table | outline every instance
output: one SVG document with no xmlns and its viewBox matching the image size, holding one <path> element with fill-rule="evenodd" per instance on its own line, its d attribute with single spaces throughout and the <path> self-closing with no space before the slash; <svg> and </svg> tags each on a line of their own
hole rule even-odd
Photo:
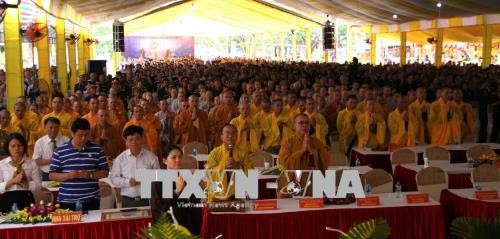
<svg viewBox="0 0 500 239">
<path fill-rule="evenodd" d="M 472 183 L 470 180 L 470 174 L 472 170 L 467 163 L 463 163 L 451 164 L 448 162 L 441 162 L 439 163 L 431 164 L 431 166 L 439 167 L 445 171 L 448 175 L 448 187 L 452 189 L 467 188 L 472 188 Z M 417 186 L 415 177 L 418 172 L 424 168 L 424 165 L 406 164 L 396 165 L 394 172 L 394 182 L 400 181 L 403 191 L 417 191 Z"/>
<path fill-rule="evenodd" d="M 475 190 L 473 189 L 450 189 L 448 190 L 444 190 L 442 191 L 440 199 L 446 218 L 445 217 L 448 226 L 454 218 L 463 217 L 476 217 L 486 219 L 486 218 L 493 219 L 497 218 L 498 212 L 500 209 L 500 199 L 488 201 L 484 201 L 476 199 L 474 194 Z M 500 193 L 500 188 L 496 188 L 496 190 Z M 492 190 L 490 189 L 483 189 L 486 190 Z"/>
<path fill-rule="evenodd" d="M 219 213 L 204 211 L 202 233 L 202 238 L 214 238 L 221 234 L 225 238 L 325 238 L 338 238 L 339 233 L 326 231 L 326 226 L 347 231 L 354 224 L 373 218 L 384 217 L 390 225 L 391 231 L 389 238 L 445 238 L 444 216 L 440 205 L 434 201 L 428 203 L 408 205 L 403 197 L 395 199 L 394 194 L 379 194 L 382 205 L 377 207 L 358 207 L 354 204 L 346 205 L 328 205 L 321 209 L 299 209 L 297 199 L 278 199 L 278 210 L 266 211 L 252 211 L 244 213 L 223 212 Z"/>
<path fill-rule="evenodd" d="M 47 239 L 100 239 L 104 238 L 109 239 L 136 238 L 136 234 L 146 227 L 151 222 L 151 218 L 130 219 L 111 221 L 101 221 L 101 210 L 89 211 L 89 214 L 83 216 L 83 222 L 77 223 L 60 224 L 42 223 L 33 225 L 29 224 L 25 225 L 19 224 L 0 224 L 0 238 L 5 239 L 22 239 L 26 238 Z M 107 211 L 116 211 L 114 210 L 104 210 Z"/>
<path fill-rule="evenodd" d="M 368 165 L 373 168 L 381 168 L 385 170 L 390 173 L 394 173 L 391 166 L 390 158 L 391 152 L 387 151 L 375 151 L 370 149 L 354 147 L 351 154 L 351 166 L 355 165 L 356 158 L 359 158 L 361 165 Z M 481 145 L 486 145 L 492 149 L 498 154 L 500 154 L 500 144 L 492 143 L 463 143 L 465 144 L 449 145 L 442 146 L 450 152 L 451 161 L 449 162 L 454 163 L 466 163 L 467 161 L 466 151 L 470 148 L 474 146 Z M 408 147 L 408 148 L 417 153 L 418 162 L 419 166 L 423 164 L 423 155 L 426 148 L 431 145 L 418 145 L 420 146 Z"/>
</svg>

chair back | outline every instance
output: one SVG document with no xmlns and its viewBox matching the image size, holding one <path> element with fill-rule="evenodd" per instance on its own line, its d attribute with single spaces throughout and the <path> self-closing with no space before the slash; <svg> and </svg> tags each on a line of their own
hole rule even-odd
<svg viewBox="0 0 500 239">
<path fill-rule="evenodd" d="M 209 153 L 208 148 L 208 146 L 200 142 L 194 141 L 186 144 L 183 148 L 184 155 L 192 154 L 194 148 L 195 149 L 196 147 L 198 155 L 199 154 L 207 154 Z"/>
<path fill-rule="evenodd" d="M 417 154 L 412 150 L 407 148 L 403 148 L 391 153 L 390 158 L 391 162 L 393 165 L 402 164 L 417 164 Z"/>
<path fill-rule="evenodd" d="M 37 191 L 33 192 L 33 196 L 36 204 L 40 203 L 41 200 L 43 200 L 45 204 L 50 202 L 54 202 L 54 200 L 52 192 L 48 189 L 44 187 L 41 187 L 41 189 Z"/>
<path fill-rule="evenodd" d="M 372 193 L 388 193 L 393 192 L 393 178 L 391 174 L 390 174 L 386 171 L 382 169 L 373 169 L 361 176 L 363 186 L 367 183 L 371 184 L 372 189 Z"/>
<path fill-rule="evenodd" d="M 253 153 L 252 153 L 248 156 L 251 161 L 253 161 L 254 165 L 254 167 L 262 167 L 266 166 L 264 164 L 266 161 L 270 163 L 270 164 L 272 167 L 273 159 L 272 155 L 266 152 L 260 150 Z"/>
<path fill-rule="evenodd" d="M 480 182 L 480 183 L 483 187 L 485 183 L 497 183 L 495 187 L 500 187 L 500 174 L 499 169 L 492 165 L 488 164 L 482 164 L 472 170 L 471 175 L 472 182 Z"/>
<path fill-rule="evenodd" d="M 450 152 L 444 148 L 439 146 L 431 146 L 425 149 L 425 156 L 427 157 L 429 161 L 450 161 Z"/>
<path fill-rule="evenodd" d="M 448 188 L 448 175 L 445 171 L 440 168 L 436 167 L 428 167 L 421 170 L 417 173 L 415 177 L 417 188 L 419 192 L 428 193 L 431 198 L 439 202 L 440 200 L 441 191 Z"/>
<path fill-rule="evenodd" d="M 100 197 L 100 208 L 101 210 L 106 209 L 110 209 L 114 208 L 115 200 L 115 199 L 113 195 L 112 188 L 108 183 L 101 181 L 99 181 Z"/>
<path fill-rule="evenodd" d="M 486 145 L 477 145 L 468 149 L 466 153 L 468 159 L 471 159 L 477 161 L 484 155 L 490 155 L 495 153 L 494 150 L 493 150 Z"/>
<path fill-rule="evenodd" d="M 184 155 L 182 158 L 182 169 L 189 169 L 193 170 L 198 169 L 198 163 L 195 157 L 188 155 Z"/>
<path fill-rule="evenodd" d="M 343 153 L 339 152 L 332 152 L 332 156 L 330 161 L 329 166 L 349 166 L 348 164 L 348 160 L 347 156 Z"/>
</svg>

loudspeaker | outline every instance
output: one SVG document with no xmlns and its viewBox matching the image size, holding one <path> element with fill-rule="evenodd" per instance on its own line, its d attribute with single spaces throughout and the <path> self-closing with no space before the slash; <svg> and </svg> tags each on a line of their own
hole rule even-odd
<svg viewBox="0 0 500 239">
<path fill-rule="evenodd" d="M 125 49 L 123 48 L 125 47 L 124 40 L 124 25 L 122 22 L 116 21 L 113 24 L 113 40 L 114 52 L 124 52 Z"/>
<path fill-rule="evenodd" d="M 94 73 L 98 74 L 98 75 L 102 74 L 106 74 L 106 60 L 88 60 L 86 70 L 87 68 L 87 74 Z"/>
<path fill-rule="evenodd" d="M 329 21 L 327 21 L 323 29 L 323 46 L 324 50 L 329 50 L 334 49 L 335 35 L 335 25 Z"/>
</svg>

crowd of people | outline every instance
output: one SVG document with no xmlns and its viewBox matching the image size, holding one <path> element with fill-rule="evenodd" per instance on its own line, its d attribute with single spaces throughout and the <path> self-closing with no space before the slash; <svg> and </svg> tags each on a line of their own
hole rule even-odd
<svg viewBox="0 0 500 239">
<path fill-rule="evenodd" d="M 351 64 L 287 62 L 222 58 L 205 62 L 191 57 L 159 61 L 133 60 L 113 76 L 93 73 L 79 76 L 69 96 L 55 91 L 50 99 L 44 94 L 27 94 L 17 99 L 12 113 L 4 108 L 0 110 L 0 141 L 4 144 L 0 154 L 7 158 L 0 161 L 0 193 L 4 193 L 2 200 L 14 200 L 5 193 L 23 189 L 29 192 L 39 189 L 42 180 L 62 181 L 58 201 L 65 207 L 74 209 L 78 203 L 83 203 L 83 209 L 98 209 L 98 180 L 109 176 L 112 183 L 121 189 L 123 206 L 149 205 L 149 201 L 140 197 L 139 183 L 134 177 L 136 168 L 181 168 L 183 151 L 184 146 L 192 142 L 202 143 L 210 149 L 207 168 L 218 170 L 229 168 L 252 169 L 254 164 L 247 156 L 260 150 L 279 155 L 280 163 L 287 169 L 327 169 L 332 150 L 348 154 L 352 146 L 386 150 L 425 144 L 442 145 L 466 142 L 498 142 L 500 127 L 500 66 L 494 66 L 484 69 L 476 65 L 460 65 L 447 64 L 438 68 L 429 64 L 393 65 L 363 65 L 354 60 Z M 151 204 L 160 210 L 169 202 L 153 199 Z M 185 183 L 181 177 L 176 181 L 176 194 L 180 193 Z M 30 89 L 31 68 L 24 73 L 28 78 L 26 89 Z M 16 203 L 24 205 L 30 201 L 29 196 L 14 196 L 27 199 Z M 5 73 L 0 71 L 0 86 L 5 84 Z M 13 201 L 8 201 L 1 210 L 8 210 Z M 152 194 L 161 195 L 161 191 L 156 186 Z M 195 225 L 191 217 L 186 223 Z M 490 112 L 494 122 L 488 122 Z"/>
</svg>

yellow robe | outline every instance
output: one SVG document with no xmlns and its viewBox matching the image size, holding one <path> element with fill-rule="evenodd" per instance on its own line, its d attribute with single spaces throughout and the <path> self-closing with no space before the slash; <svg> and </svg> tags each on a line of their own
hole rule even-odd
<svg viewBox="0 0 500 239">
<path fill-rule="evenodd" d="M 227 185 L 227 174 L 223 173 L 226 167 L 226 162 L 229 158 L 229 151 L 223 146 L 225 145 L 220 145 L 212 150 L 208 155 L 207 164 L 207 169 L 214 170 L 216 171 L 212 174 L 212 178 L 216 181 L 222 181 L 222 193 L 208 193 L 207 197 L 211 202 L 214 196 L 223 196 L 226 191 Z M 253 161 L 248 158 L 248 152 L 234 147 L 233 156 L 234 160 L 240 163 L 241 169 L 246 173 L 248 173 L 248 170 L 254 168 Z M 229 190 L 228 196 L 234 195 L 234 183 Z M 209 186 L 211 182 L 209 178 L 208 184 Z"/>
<path fill-rule="evenodd" d="M 326 144 L 326 137 L 328 134 L 328 125 L 324 117 L 321 113 L 315 112 L 306 112 L 308 111 L 304 112 L 309 116 L 310 120 L 314 120 L 316 122 L 315 127 L 315 136 L 324 144 Z"/>
<path fill-rule="evenodd" d="M 462 115 L 461 133 L 461 137 L 462 141 L 466 137 L 473 140 L 474 138 L 474 128 L 476 117 L 475 111 L 470 103 L 462 102 L 458 103 L 454 101 L 452 103 L 455 109 L 457 109 Z"/>
<path fill-rule="evenodd" d="M 384 120 L 386 115 L 385 112 L 385 111 L 381 104 L 380 104 L 377 102 L 375 102 L 374 109 L 375 113 L 376 113 L 382 117 Z M 359 102 L 356 107 L 355 110 L 359 112 L 360 113 L 365 113 L 366 111 L 366 99 L 365 101 Z"/>
<path fill-rule="evenodd" d="M 209 129 L 212 137 L 213 145 L 220 145 L 221 141 L 219 136 L 224 125 L 228 124 L 231 120 L 239 115 L 237 108 L 233 106 L 227 106 L 219 105 L 221 106 L 216 106 L 213 110 L 208 116 L 209 123 L 210 129 Z"/>
<path fill-rule="evenodd" d="M 272 147 L 276 147 L 280 145 L 283 141 L 285 139 L 290 136 L 293 132 L 289 125 L 291 124 L 288 115 L 283 112 L 278 116 L 273 113 L 270 114 L 262 120 L 262 126 L 263 134 L 265 138 L 264 141 L 264 146 L 266 150 Z M 285 123 L 282 128 L 281 133 L 278 125 L 279 121 Z"/>
<path fill-rule="evenodd" d="M 421 103 L 417 100 L 416 100 L 408 106 L 408 110 L 409 124 L 417 130 L 415 136 L 416 142 L 414 143 L 423 145 L 429 143 L 430 137 L 430 133 L 428 129 L 428 123 L 430 112 L 430 104 L 424 100 Z M 427 112 L 427 117 L 426 121 L 423 120 L 422 112 Z"/>
<path fill-rule="evenodd" d="M 0 130 L 3 130 L 5 133 L 10 134 L 14 133 L 18 133 L 24 136 L 23 131 L 18 127 L 12 124 L 12 121 L 8 126 L 4 128 L 5 127 L 0 126 Z"/>
<path fill-rule="evenodd" d="M 13 113 L 11 113 L 11 125 L 18 127 L 22 132 L 28 143 L 28 156 L 32 157 L 31 156 L 33 152 L 35 143 L 37 139 L 45 134 L 46 133 L 41 130 L 40 124 L 39 116 L 35 117 L 29 117 L 27 113 L 22 119 L 20 119 Z"/>
<path fill-rule="evenodd" d="M 397 109 L 389 113 L 387 121 L 388 126 L 390 135 L 390 141 L 389 143 L 391 147 L 401 148 L 402 147 L 410 147 L 415 146 L 415 142 L 416 128 L 408 122 L 406 128 L 402 113 Z"/>
<path fill-rule="evenodd" d="M 358 115 L 358 112 L 354 110 L 349 110 L 346 108 L 339 112 L 337 119 L 337 127 L 339 135 L 339 152 L 344 153 L 345 153 L 346 148 L 352 139 L 356 134 L 355 123 L 351 123 L 351 115 L 354 114 Z"/>
<path fill-rule="evenodd" d="M 93 112 L 90 112 L 88 113 L 81 118 L 83 118 L 88 120 L 90 124 L 91 128 L 98 124 L 99 122 L 99 117 L 97 113 L 94 114 Z"/>
<path fill-rule="evenodd" d="M 62 111 L 59 113 L 55 113 L 54 111 L 50 113 L 45 115 L 42 119 L 42 125 L 45 120 L 46 119 L 50 117 L 54 117 L 59 119 L 61 123 L 60 127 L 60 131 L 62 135 L 69 137 L 71 137 L 71 126 L 73 122 L 73 117 L 69 114 L 65 113 L 67 112 Z"/>
<path fill-rule="evenodd" d="M 256 105 L 252 103 L 251 105 L 250 103 L 250 115 L 255 115 L 260 112 L 262 108 L 260 107 L 262 106 L 256 106 Z"/>
<path fill-rule="evenodd" d="M 154 153 L 156 155 L 160 155 L 159 143 L 159 139 L 158 132 L 153 125 L 153 124 L 148 121 L 144 120 L 145 119 L 141 120 L 140 121 L 134 118 L 127 122 L 124 126 L 122 132 L 129 126 L 132 125 L 140 126 L 144 129 L 145 143 L 148 147 L 150 151 Z"/>
<path fill-rule="evenodd" d="M 461 129 L 462 115 L 450 101 L 447 105 L 442 98 L 441 98 L 431 104 L 430 111 L 429 124 L 429 128 L 431 139 L 431 144 L 439 146 L 456 143 L 461 143 Z M 447 114 L 448 110 L 448 106 L 451 113 L 451 117 L 449 120 Z"/>
<path fill-rule="evenodd" d="M 310 145 L 312 153 L 301 153 L 302 143 L 303 139 L 294 134 L 294 135 L 287 138 L 283 143 L 280 150 L 279 154 L 280 164 L 287 170 L 306 170 L 311 169 L 325 171 L 328 167 L 331 159 L 331 155 L 329 151 L 327 146 L 318 139 L 314 137 L 310 137 Z"/>
<path fill-rule="evenodd" d="M 241 115 L 231 120 L 230 124 L 234 125 L 237 129 L 237 136 L 236 147 L 244 151 L 249 152 L 255 152 L 259 150 L 259 142 L 257 133 L 260 128 L 258 122 L 249 117 L 245 119 L 242 115 Z M 243 131 L 242 126 L 246 123 L 248 130 Z"/>
<path fill-rule="evenodd" d="M 358 147 L 362 148 L 365 147 L 372 148 L 376 148 L 384 144 L 385 142 L 386 129 L 386 125 L 384 119 L 378 114 L 376 112 L 373 119 L 377 121 L 376 126 L 376 132 L 370 132 L 370 126 L 369 121 L 370 117 L 368 112 L 364 112 L 366 113 L 361 114 L 356 123 L 356 130 L 358 137 Z"/>
</svg>

